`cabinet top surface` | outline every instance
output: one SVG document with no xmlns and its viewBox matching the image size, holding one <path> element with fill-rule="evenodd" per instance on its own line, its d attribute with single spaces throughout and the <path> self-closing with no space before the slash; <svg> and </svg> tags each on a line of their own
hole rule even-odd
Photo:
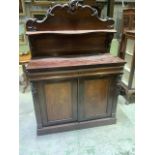
<svg viewBox="0 0 155 155">
<path fill-rule="evenodd" d="M 111 54 L 107 53 L 108 54 L 91 55 L 87 56 L 71 57 L 66 57 L 48 58 L 36 59 L 32 59 L 27 66 L 27 70 L 31 70 L 46 69 L 66 68 L 75 67 L 89 66 L 104 65 L 122 64 L 122 65 L 126 62 L 118 57 L 112 56 Z"/>
</svg>

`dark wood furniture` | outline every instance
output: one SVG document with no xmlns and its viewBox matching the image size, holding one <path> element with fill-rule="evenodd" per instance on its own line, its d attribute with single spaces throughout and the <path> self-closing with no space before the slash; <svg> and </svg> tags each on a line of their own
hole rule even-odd
<svg viewBox="0 0 155 155">
<path fill-rule="evenodd" d="M 135 42 L 135 10 L 136 9 L 128 7 L 130 8 L 126 8 L 123 10 L 122 21 L 122 32 L 120 44 L 118 55 L 120 58 L 124 59 L 127 63 L 124 68 L 124 73 L 122 78 L 121 87 L 122 89 L 121 94 L 126 98 L 126 102 L 127 104 L 130 103 L 135 102 L 135 81 L 134 77 L 135 73 L 134 74 L 135 66 L 135 48 L 134 50 Z"/>
<path fill-rule="evenodd" d="M 109 17 L 113 17 L 114 10 L 115 0 L 107 0 L 107 4 L 108 2 L 107 7 L 107 16 Z"/>
<path fill-rule="evenodd" d="M 135 9 L 133 8 L 125 8 L 127 9 L 123 9 L 122 25 L 122 33 L 123 33 L 127 30 L 134 30 L 135 28 Z"/>
<path fill-rule="evenodd" d="M 45 18 L 41 21 L 34 19 L 27 20 L 26 26 L 29 43 L 32 54 L 32 58 L 27 67 L 26 70 L 31 83 L 37 122 L 37 131 L 38 135 L 46 133 L 56 132 L 89 127 L 112 124 L 116 122 L 116 107 L 119 90 L 120 77 L 123 72 L 123 68 L 125 61 L 117 57 L 115 57 L 109 54 L 110 45 L 114 34 L 116 31 L 113 29 L 114 21 L 110 19 L 102 19 L 98 18 L 96 9 L 86 5 L 82 6 L 76 0 L 67 4 L 61 5 L 57 5 L 49 9 Z"/>
<path fill-rule="evenodd" d="M 125 66 L 124 67 L 124 73 L 122 77 L 121 83 L 122 89 L 122 95 L 124 95 L 127 101 L 127 103 L 130 103 L 135 101 L 135 31 L 133 30 L 128 30 L 123 33 L 121 42 L 120 47 L 119 54 L 120 58 L 124 59 L 127 62 Z"/>
<path fill-rule="evenodd" d="M 78 0 L 80 4 L 89 5 L 92 7 L 97 9 L 99 17 L 100 15 L 101 17 L 101 12 L 105 4 L 106 6 L 107 4 L 107 16 L 109 17 L 113 17 L 114 5 L 114 0 L 106 0 L 108 1 L 104 0 Z M 50 0 L 52 1 L 46 0 L 43 1 L 39 0 L 41 1 L 37 0 L 32 0 L 32 4 L 36 6 L 53 6 L 59 4 L 64 4 L 68 1 L 66 0 Z"/>
<path fill-rule="evenodd" d="M 93 0 L 83 0 L 78 2 L 82 3 L 81 4 L 85 5 L 89 5 L 94 8 L 97 9 L 98 13 L 98 16 L 101 17 L 101 12 L 104 6 L 104 5 L 103 1 Z"/>
</svg>

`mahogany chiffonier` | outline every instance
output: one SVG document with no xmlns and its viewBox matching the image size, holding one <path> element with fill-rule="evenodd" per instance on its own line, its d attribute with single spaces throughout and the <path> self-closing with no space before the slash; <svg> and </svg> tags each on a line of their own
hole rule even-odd
<svg viewBox="0 0 155 155">
<path fill-rule="evenodd" d="M 109 52 L 111 41 L 115 32 L 116 32 L 113 28 L 115 22 L 111 19 L 101 19 L 97 16 L 97 10 L 87 5 L 81 5 L 76 1 L 71 1 L 67 4 L 59 4 L 48 9 L 46 16 L 43 20 L 29 19 L 26 24 L 27 34 L 31 51 L 32 57 L 26 68 L 31 85 L 34 103 L 34 107 L 37 121 L 37 135 L 41 134 L 57 132 L 111 124 L 116 123 L 116 116 L 115 118 L 116 110 L 117 98 L 119 91 L 119 83 L 125 61 L 117 57 L 112 56 Z"/>
</svg>

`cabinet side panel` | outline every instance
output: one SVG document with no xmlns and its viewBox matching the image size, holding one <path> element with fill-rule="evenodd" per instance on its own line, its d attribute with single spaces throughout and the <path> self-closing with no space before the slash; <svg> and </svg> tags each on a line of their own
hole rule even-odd
<svg viewBox="0 0 155 155">
<path fill-rule="evenodd" d="M 62 82 L 58 83 L 46 83 L 44 87 L 46 94 L 45 92 L 45 96 L 47 111 L 47 116 L 49 121 L 60 120 L 64 119 L 68 119 L 72 117 L 72 95 L 71 97 L 72 91 L 72 86 L 70 82 Z"/>
<path fill-rule="evenodd" d="M 30 82 L 31 86 L 32 94 L 33 97 L 33 101 L 35 113 L 37 124 L 37 128 L 42 128 L 43 124 L 42 123 L 41 113 L 40 102 L 38 92 L 38 83 L 36 82 Z"/>
</svg>

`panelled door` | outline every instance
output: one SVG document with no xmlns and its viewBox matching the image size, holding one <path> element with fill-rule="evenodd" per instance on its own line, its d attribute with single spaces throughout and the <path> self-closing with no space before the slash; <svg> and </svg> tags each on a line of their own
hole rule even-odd
<svg viewBox="0 0 155 155">
<path fill-rule="evenodd" d="M 36 82 L 34 84 L 37 94 L 36 92 L 37 103 L 39 106 L 41 116 L 42 120 L 42 124 L 45 126 L 61 124 L 79 121 L 91 120 L 110 116 L 112 112 L 111 110 L 112 108 L 113 98 L 115 97 L 113 85 L 114 78 L 113 77 L 105 76 L 93 76 L 89 77 L 85 77 L 74 79 L 60 80 L 54 81 L 56 80 L 48 80 Z"/>
<path fill-rule="evenodd" d="M 77 80 L 75 79 L 70 79 L 66 80 L 60 80 L 56 81 L 52 80 L 41 81 L 37 83 L 37 86 L 39 101 L 43 124 L 44 126 L 53 125 L 64 123 L 73 122 L 77 120 Z"/>
<path fill-rule="evenodd" d="M 112 80 L 110 77 L 106 77 L 94 77 L 80 78 L 79 81 L 79 93 L 78 115 L 78 120 L 80 121 L 84 120 L 88 120 L 106 117 L 110 115 L 111 114 L 110 107 L 111 105 L 112 107 L 112 94 L 111 96 L 112 91 L 110 85 L 112 84 Z M 109 98 L 110 96 L 111 98 Z"/>
</svg>

